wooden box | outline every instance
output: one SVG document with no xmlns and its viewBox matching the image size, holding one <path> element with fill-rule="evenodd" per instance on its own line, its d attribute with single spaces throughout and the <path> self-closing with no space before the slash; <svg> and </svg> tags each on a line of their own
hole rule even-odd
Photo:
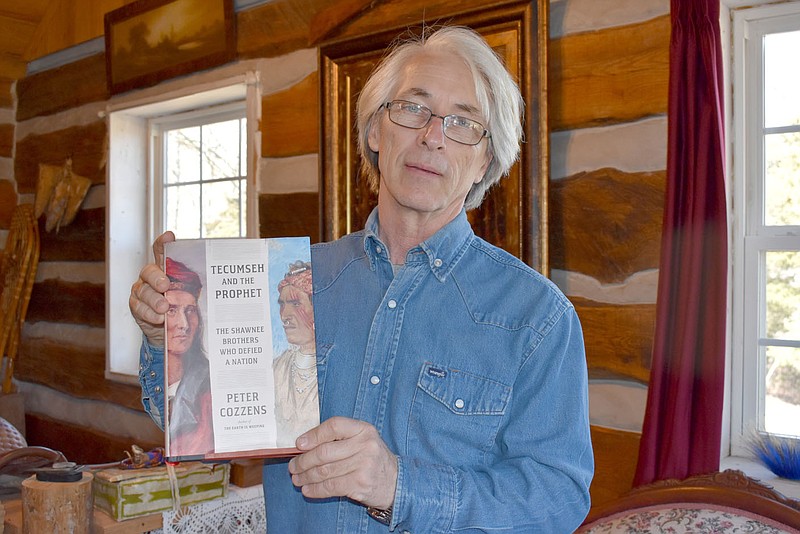
<svg viewBox="0 0 800 534">
<path fill-rule="evenodd" d="M 94 505 L 119 521 L 167 510 L 173 506 L 171 488 L 166 466 L 134 470 L 126 470 L 114 468 L 106 469 L 96 472 L 93 483 Z M 230 464 L 213 464 L 197 462 L 185 462 L 175 466 L 180 496 L 180 505 L 184 506 L 225 497 L 228 490 Z"/>
</svg>

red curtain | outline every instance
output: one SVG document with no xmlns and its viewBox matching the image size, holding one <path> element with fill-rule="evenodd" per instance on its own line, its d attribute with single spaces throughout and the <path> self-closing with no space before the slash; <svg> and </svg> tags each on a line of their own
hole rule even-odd
<svg viewBox="0 0 800 534">
<path fill-rule="evenodd" d="M 727 221 L 724 173 L 724 116 L 721 47 L 719 24 L 720 0 L 671 0 L 671 32 L 668 122 L 667 178 L 656 315 L 656 327 L 649 390 L 634 486 L 669 478 L 682 478 L 719 469 L 724 380 L 727 281 Z"/>
</svg>

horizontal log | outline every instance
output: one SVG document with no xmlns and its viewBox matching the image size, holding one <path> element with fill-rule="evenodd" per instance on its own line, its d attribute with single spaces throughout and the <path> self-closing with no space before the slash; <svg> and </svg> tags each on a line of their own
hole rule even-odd
<svg viewBox="0 0 800 534">
<path fill-rule="evenodd" d="M 590 488 L 591 501 L 593 507 L 609 502 L 626 493 L 631 489 L 638 459 L 639 444 L 641 437 L 641 433 L 606 428 L 592 425 L 591 430 L 592 442 L 595 459 L 595 473 Z"/>
<path fill-rule="evenodd" d="M 665 171 L 655 172 L 627 173 L 614 169 L 606 168 L 578 174 L 566 179 L 551 181 L 549 210 L 550 264 L 552 268 L 585 274 L 605 283 L 620 283 L 636 272 L 658 268 L 660 255 L 660 243 L 666 175 Z"/>
<path fill-rule="evenodd" d="M 645 117 L 666 113 L 669 73 L 670 16 L 665 15 L 646 22 L 562 37 L 550 41 L 548 77 L 549 112 L 551 131 L 563 130 L 633 121 Z"/>
<path fill-rule="evenodd" d="M 100 53 L 65 65 L 28 76 L 18 80 L 16 88 L 18 101 L 17 108 L 17 120 L 21 122 L 34 117 L 52 114 L 56 112 L 80 106 L 87 103 L 107 100 L 109 96 L 106 80 L 105 53 Z"/>
<path fill-rule="evenodd" d="M 335 41 L 384 32 L 388 30 L 396 29 L 398 34 L 410 26 L 416 26 L 423 22 L 427 24 L 433 24 L 450 20 L 455 15 L 488 10 L 507 5 L 521 5 L 520 0 L 431 0 L 424 2 L 410 2 L 406 0 L 384 0 L 380 4 L 362 12 L 361 16 L 355 18 L 350 22 L 330 31 L 327 41 Z M 534 9 L 537 2 L 533 1 Z"/>
<path fill-rule="evenodd" d="M 12 96 L 12 85 L 14 81 L 6 79 L 0 79 L 0 109 L 13 109 L 14 105 L 14 100 Z"/>
<path fill-rule="evenodd" d="M 80 209 L 71 224 L 56 231 L 46 232 L 45 227 L 46 216 L 42 215 L 39 220 L 40 237 L 41 243 L 40 262 L 49 261 L 96 261 L 100 262 L 105 261 L 105 208 Z"/>
<path fill-rule="evenodd" d="M 10 228 L 12 217 L 17 204 L 17 196 L 13 181 L 9 180 L 0 178 L 0 229 L 5 230 Z"/>
<path fill-rule="evenodd" d="M 39 175 L 39 164 L 48 164 L 58 166 L 64 165 L 68 158 L 72 158 L 72 167 L 75 174 L 88 178 L 94 184 L 104 184 L 106 179 L 107 126 L 104 120 L 98 119 L 98 121 L 82 126 L 73 126 L 60 130 L 39 135 L 29 135 L 18 141 L 15 160 L 15 177 L 21 193 L 34 193 Z"/>
<path fill-rule="evenodd" d="M 141 390 L 138 386 L 116 382 L 105 379 L 104 372 L 106 366 L 105 349 L 82 346 L 79 340 L 75 340 L 74 344 L 66 344 L 61 340 L 28 337 L 23 333 L 14 373 L 15 379 L 41 384 L 66 394 L 83 399 L 111 402 L 133 410 L 144 411 L 141 402 Z"/>
<path fill-rule="evenodd" d="M 286 157 L 319 152 L 319 72 L 314 72 L 287 90 L 265 96 L 262 101 L 262 145 L 261 152 L 263 157 Z"/>
<path fill-rule="evenodd" d="M 312 243 L 320 242 L 319 203 L 319 195 L 315 193 L 292 193 L 288 194 L 263 194 L 259 196 L 260 237 L 264 238 L 275 237 L 309 236 Z"/>
<path fill-rule="evenodd" d="M 649 380 L 655 321 L 655 304 L 614 304 L 600 303 L 578 297 L 570 297 L 581 322 L 585 343 L 587 362 L 590 378 L 606 378 L 613 377 L 630 379 L 646 384 Z"/>
<path fill-rule="evenodd" d="M 237 13 L 237 52 L 240 58 L 276 57 L 290 52 L 308 47 L 308 36 L 311 13 L 302 6 L 306 4 L 290 0 L 279 0 L 272 2 L 268 2 L 241 12 Z"/>
<path fill-rule="evenodd" d="M 125 451 L 130 452 L 133 444 L 130 438 L 119 437 L 90 428 L 54 419 L 45 415 L 29 412 L 26 416 L 27 443 L 34 445 L 44 446 L 62 452 L 68 460 L 82 465 L 115 462 L 126 458 Z M 162 447 L 164 443 L 135 443 L 145 450 L 150 450 L 156 447 Z"/>
<path fill-rule="evenodd" d="M 0 157 L 5 157 L 9 158 L 13 156 L 14 138 L 15 124 L 0 124 Z M 0 177 L 1 178 L 11 178 L 9 177 Z"/>
<path fill-rule="evenodd" d="M 49 322 L 78 324 L 96 327 L 105 327 L 105 285 L 85 283 L 66 282 L 59 279 L 49 279 L 34 284 L 32 291 L 26 319 L 29 322 L 45 321 Z"/>
</svg>

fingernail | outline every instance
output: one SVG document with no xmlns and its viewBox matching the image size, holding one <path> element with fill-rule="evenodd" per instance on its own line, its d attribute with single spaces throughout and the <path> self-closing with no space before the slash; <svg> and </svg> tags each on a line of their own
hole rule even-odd
<svg viewBox="0 0 800 534">
<path fill-rule="evenodd" d="M 304 436 L 300 436 L 296 441 L 296 446 L 301 449 L 303 448 L 307 445 L 308 441 L 306 437 Z"/>
</svg>

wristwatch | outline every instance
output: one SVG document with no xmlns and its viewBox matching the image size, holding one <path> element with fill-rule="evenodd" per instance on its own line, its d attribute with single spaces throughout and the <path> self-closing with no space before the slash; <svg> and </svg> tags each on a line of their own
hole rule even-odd
<svg viewBox="0 0 800 534">
<path fill-rule="evenodd" d="M 369 516 L 379 522 L 385 525 L 389 526 L 392 518 L 393 510 L 393 506 L 391 506 L 387 509 L 381 509 L 373 507 L 367 507 L 366 511 Z"/>
</svg>

